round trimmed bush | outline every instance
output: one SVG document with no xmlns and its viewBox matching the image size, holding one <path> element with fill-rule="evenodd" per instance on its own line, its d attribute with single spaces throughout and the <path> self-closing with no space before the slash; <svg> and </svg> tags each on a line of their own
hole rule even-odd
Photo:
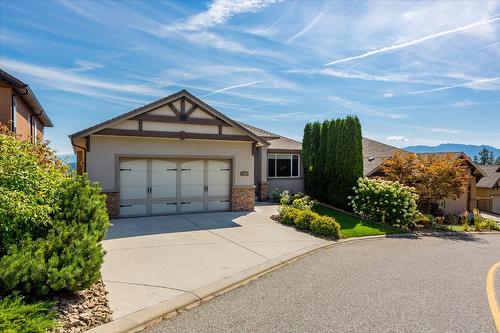
<svg viewBox="0 0 500 333">
<path fill-rule="evenodd" d="M 290 207 L 285 207 L 281 208 L 279 216 L 280 216 L 280 222 L 283 224 L 290 225 L 294 225 L 295 221 L 296 220 L 298 216 L 302 211 L 296 208 Z"/>
<path fill-rule="evenodd" d="M 295 227 L 302 230 L 309 230 L 310 228 L 311 222 L 315 219 L 319 217 L 319 215 L 311 211 L 301 211 L 300 213 L 295 220 Z"/>
<path fill-rule="evenodd" d="M 312 220 L 310 224 L 310 229 L 313 234 L 321 236 L 329 237 L 337 239 L 340 237 L 340 225 L 336 222 L 334 218 L 327 216 L 319 216 Z"/>
</svg>

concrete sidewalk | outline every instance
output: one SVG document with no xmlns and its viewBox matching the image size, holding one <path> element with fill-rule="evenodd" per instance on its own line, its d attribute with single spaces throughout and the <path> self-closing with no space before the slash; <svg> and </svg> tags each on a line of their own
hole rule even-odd
<svg viewBox="0 0 500 333">
<path fill-rule="evenodd" d="M 271 221 L 270 216 L 277 213 L 277 205 L 258 205 L 253 213 L 228 212 L 149 217 L 114 220 L 104 244 L 107 253 L 102 270 L 103 279 L 109 294 L 110 305 L 116 319 L 139 310 L 207 285 L 287 254 L 324 242 L 323 240 Z"/>
</svg>

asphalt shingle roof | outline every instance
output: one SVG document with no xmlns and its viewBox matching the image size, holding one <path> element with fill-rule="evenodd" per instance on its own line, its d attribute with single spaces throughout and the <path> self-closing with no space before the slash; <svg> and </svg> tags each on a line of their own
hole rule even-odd
<svg viewBox="0 0 500 333">
<path fill-rule="evenodd" d="M 477 187 L 486 188 L 493 188 L 500 180 L 500 165 L 491 165 L 489 166 L 481 166 L 481 169 L 486 173 L 486 177 L 481 178 L 479 182 L 477 183 Z"/>
</svg>

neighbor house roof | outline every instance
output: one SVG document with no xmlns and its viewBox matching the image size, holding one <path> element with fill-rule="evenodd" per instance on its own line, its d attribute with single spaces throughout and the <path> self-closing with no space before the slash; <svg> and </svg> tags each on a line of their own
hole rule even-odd
<svg viewBox="0 0 500 333">
<path fill-rule="evenodd" d="M 70 135 L 70 139 L 83 138 L 120 121 L 128 119 L 138 115 L 155 109 L 170 102 L 174 101 L 183 96 L 187 97 L 207 111 L 215 116 L 233 126 L 242 130 L 255 140 L 267 146 L 268 142 L 262 137 L 256 134 L 245 127 L 216 110 L 184 89 L 180 91 L 143 106 L 135 109 L 123 114 L 85 129 Z"/>
<path fill-rule="evenodd" d="M 363 150 L 363 175 L 368 176 L 377 171 L 383 162 L 387 159 L 392 157 L 395 152 L 406 152 L 405 150 L 389 145 L 373 140 L 367 138 L 363 138 L 362 142 Z"/>
<path fill-rule="evenodd" d="M 251 131 L 265 139 L 269 142 L 268 150 L 295 151 L 302 151 L 302 143 L 298 141 L 261 129 L 244 123 L 240 122 L 241 125 Z"/>
<path fill-rule="evenodd" d="M 486 188 L 493 188 L 500 180 L 500 165 L 489 165 L 485 166 L 481 166 L 481 168 L 486 174 L 486 176 L 481 179 L 477 184 L 477 187 Z"/>
<path fill-rule="evenodd" d="M 53 124 L 41 105 L 33 92 L 29 86 L 20 80 L 0 69 L 0 80 L 14 89 L 19 95 L 30 107 L 40 120 L 45 127 L 53 127 Z"/>
</svg>

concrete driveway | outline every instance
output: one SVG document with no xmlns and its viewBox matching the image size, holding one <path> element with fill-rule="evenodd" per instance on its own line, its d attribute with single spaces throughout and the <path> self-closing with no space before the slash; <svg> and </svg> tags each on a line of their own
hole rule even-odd
<svg viewBox="0 0 500 333">
<path fill-rule="evenodd" d="M 104 245 L 107 252 L 101 273 L 107 289 L 114 320 L 118 318 L 244 271 L 262 263 L 323 242 L 324 240 L 279 224 L 270 219 L 271 214 L 277 214 L 277 205 L 258 205 L 254 212 L 247 213 L 229 212 L 147 217 L 113 220 Z"/>
</svg>

